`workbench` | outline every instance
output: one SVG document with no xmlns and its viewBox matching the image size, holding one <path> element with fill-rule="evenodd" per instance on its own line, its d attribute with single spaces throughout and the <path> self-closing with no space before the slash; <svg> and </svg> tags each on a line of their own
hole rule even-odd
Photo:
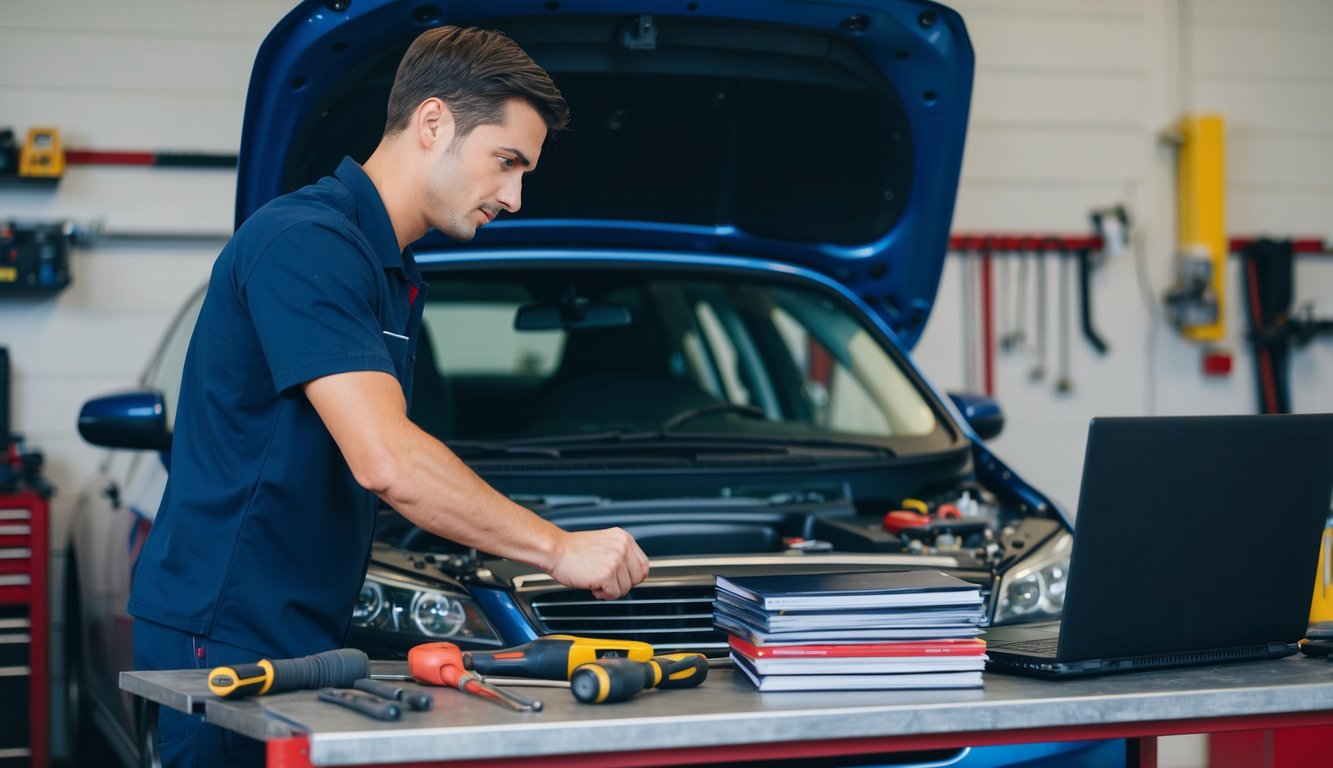
<svg viewBox="0 0 1333 768">
<path fill-rule="evenodd" d="M 221 700 L 208 692 L 205 670 L 121 673 L 121 687 L 160 705 L 203 713 L 210 723 L 265 741 L 269 768 L 404 763 L 458 766 L 645 766 L 840 755 L 873 755 L 891 752 L 1084 739 L 1129 738 L 1132 763 L 1155 767 L 1157 735 L 1333 725 L 1333 662 L 1299 656 L 1282 659 L 1050 682 L 986 672 L 983 690 L 756 693 L 737 671 L 714 667 L 700 689 L 643 692 L 627 702 L 609 705 L 579 705 L 565 688 L 514 688 L 545 703 L 542 712 L 516 712 L 454 690 L 395 683 L 433 693 L 436 704 L 429 712 L 404 711 L 401 721 L 384 723 L 319 700 L 311 690 L 237 700 Z M 374 674 L 405 673 L 406 663 L 371 662 Z"/>
</svg>

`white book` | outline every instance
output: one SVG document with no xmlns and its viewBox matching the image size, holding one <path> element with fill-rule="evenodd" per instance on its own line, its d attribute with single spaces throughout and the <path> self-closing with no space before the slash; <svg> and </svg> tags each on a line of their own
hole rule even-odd
<svg viewBox="0 0 1333 768">
<path fill-rule="evenodd" d="M 760 692 L 830 690 L 896 690 L 919 689 L 959 689 L 983 687 L 982 671 L 958 671 L 923 673 L 879 674 L 816 674 L 760 675 L 748 667 L 744 658 L 733 653 L 731 657 L 736 667 Z"/>
</svg>

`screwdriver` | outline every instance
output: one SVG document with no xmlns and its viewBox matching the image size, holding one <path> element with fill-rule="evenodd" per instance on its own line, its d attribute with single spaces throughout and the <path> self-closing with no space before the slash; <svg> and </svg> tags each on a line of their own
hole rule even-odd
<svg viewBox="0 0 1333 768">
<path fill-rule="evenodd" d="M 343 688 L 350 687 L 354 681 L 369 676 L 369 658 L 364 652 L 356 649 L 336 649 L 298 658 L 273 660 L 263 659 L 251 664 L 220 666 L 209 672 L 208 685 L 211 692 L 222 698 L 238 698 L 253 694 L 263 695 L 301 689 L 315 689 L 328 687 Z"/>
<path fill-rule="evenodd" d="M 384 699 L 401 701 L 414 711 L 426 711 L 432 709 L 434 702 L 433 697 L 428 694 L 417 691 L 411 691 L 401 687 L 392 685 L 367 678 L 355 680 L 352 688 L 366 692 Z"/>
<path fill-rule="evenodd" d="M 364 696 L 351 691 L 327 687 L 319 690 L 316 697 L 320 700 L 339 705 L 348 708 L 375 719 L 389 721 L 398 720 L 401 715 L 401 708 L 395 701 L 389 701 L 373 696 Z"/>
<path fill-rule="evenodd" d="M 583 664 L 576 668 L 570 680 L 572 694 L 579 702 L 597 704 L 624 701 L 646 688 L 676 689 L 694 687 L 702 683 L 707 675 L 708 665 L 705 656 L 697 653 L 679 653 L 655 657 L 646 662 L 623 658 L 605 658 Z"/>
<path fill-rule="evenodd" d="M 577 666 L 605 658 L 626 658 L 645 663 L 653 657 L 654 651 L 650 644 L 636 641 L 590 638 L 568 635 L 545 635 L 521 646 L 497 651 L 472 651 L 462 653 L 465 668 L 487 675 L 526 677 L 554 680 L 569 680 Z"/>
<path fill-rule="evenodd" d="M 418 682 L 430 685 L 439 685 L 456 688 L 460 691 L 481 697 L 520 711 L 541 711 L 544 703 L 487 684 L 479 673 L 472 671 L 465 671 L 462 652 L 456 644 L 442 641 L 418 645 L 409 649 L 408 660 L 410 675 Z"/>
</svg>

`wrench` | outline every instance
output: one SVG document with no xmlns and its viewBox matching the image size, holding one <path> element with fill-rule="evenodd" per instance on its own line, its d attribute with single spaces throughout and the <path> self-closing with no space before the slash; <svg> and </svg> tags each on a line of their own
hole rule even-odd
<svg viewBox="0 0 1333 768">
<path fill-rule="evenodd" d="M 1072 393 L 1074 388 L 1071 372 L 1070 359 L 1070 274 L 1070 258 L 1068 252 L 1061 250 L 1060 256 L 1058 299 L 1059 303 L 1059 363 L 1058 377 L 1055 384 L 1056 392 L 1063 394 Z"/>
<path fill-rule="evenodd" d="M 1047 310 L 1046 249 L 1042 246 L 1034 249 L 1033 254 L 1036 264 L 1036 313 L 1034 333 L 1035 337 L 1035 362 L 1029 372 L 1029 379 L 1034 382 L 1042 381 L 1046 374 L 1045 364 L 1046 358 Z"/>
</svg>

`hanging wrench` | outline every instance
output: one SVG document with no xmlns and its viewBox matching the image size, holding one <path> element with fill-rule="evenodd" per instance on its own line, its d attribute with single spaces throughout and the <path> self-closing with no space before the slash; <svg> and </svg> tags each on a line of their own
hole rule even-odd
<svg viewBox="0 0 1333 768">
<path fill-rule="evenodd" d="M 1029 379 L 1034 382 L 1042 381 L 1046 374 L 1045 364 L 1046 360 L 1047 314 L 1046 245 L 1042 244 L 1034 247 L 1033 254 L 1036 264 L 1036 313 L 1034 333 L 1035 339 L 1035 362 L 1029 373 Z"/>
<path fill-rule="evenodd" d="M 1060 262 L 1059 269 L 1058 308 L 1059 313 L 1058 324 L 1059 341 L 1058 362 L 1059 368 L 1055 388 L 1058 393 L 1068 394 L 1073 392 L 1074 386 L 1071 373 L 1070 348 L 1070 254 L 1062 249 L 1059 253 Z"/>
<path fill-rule="evenodd" d="M 1011 345 L 1015 348 L 1022 348 L 1027 339 L 1025 330 L 1027 309 L 1026 300 L 1029 266 L 1027 250 L 1020 250 L 1016 252 L 1017 266 L 1017 279 L 1015 305 L 1015 322 L 1011 337 Z"/>
<path fill-rule="evenodd" d="M 996 261 L 997 277 L 997 292 L 999 309 L 997 320 L 997 337 L 999 350 L 1006 353 L 1012 350 L 1013 346 L 1012 324 L 1011 320 L 1010 287 L 1010 266 L 1008 258 L 1001 258 Z"/>
</svg>

